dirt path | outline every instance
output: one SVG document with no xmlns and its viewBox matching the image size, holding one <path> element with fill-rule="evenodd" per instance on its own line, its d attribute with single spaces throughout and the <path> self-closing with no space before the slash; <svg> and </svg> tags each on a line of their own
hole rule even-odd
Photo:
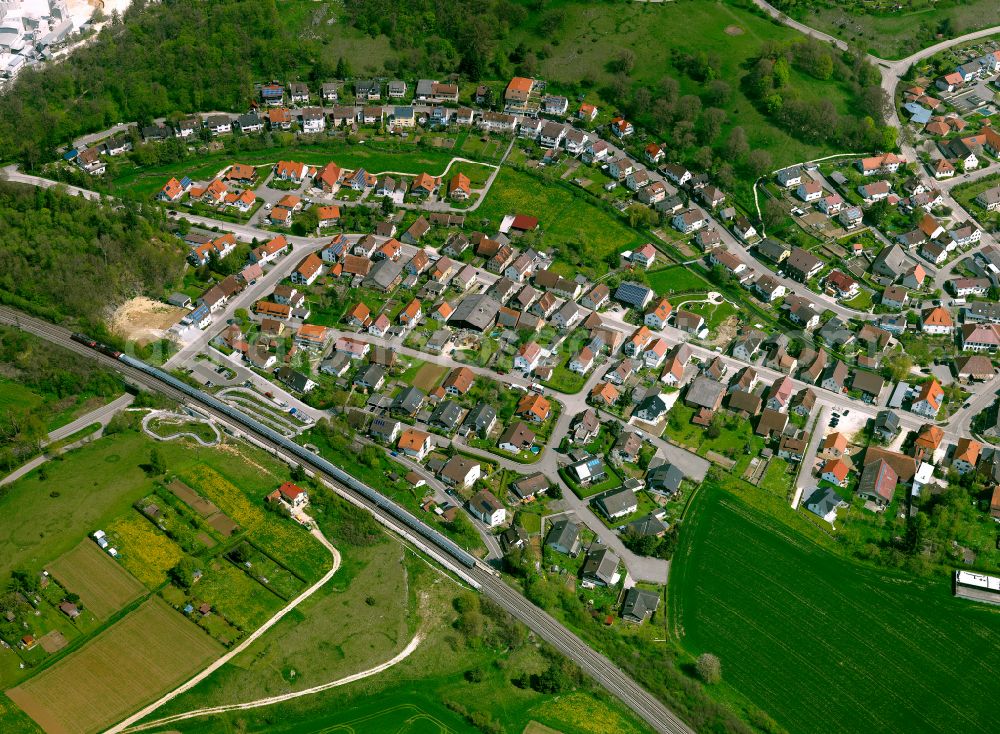
<svg viewBox="0 0 1000 734">
<path fill-rule="evenodd" d="M 311 533 L 330 553 L 333 559 L 333 566 L 322 578 L 289 603 L 239 645 L 215 661 L 197 675 L 121 722 L 105 731 L 104 734 L 119 734 L 178 696 L 194 687 L 246 649 L 284 617 L 326 584 L 337 572 L 341 564 L 341 556 L 338 550 L 330 543 L 319 529 L 314 525 Z"/>
<path fill-rule="evenodd" d="M 137 732 L 168 725 L 183 720 L 237 710 L 244 710 L 267 706 L 302 697 L 311 695 L 354 682 L 381 673 L 406 659 L 416 650 L 422 640 L 422 635 L 418 632 L 403 650 L 392 658 L 372 668 L 323 684 L 306 689 L 238 704 L 231 704 L 205 708 L 174 715 L 127 729 L 128 732 Z"/>
</svg>

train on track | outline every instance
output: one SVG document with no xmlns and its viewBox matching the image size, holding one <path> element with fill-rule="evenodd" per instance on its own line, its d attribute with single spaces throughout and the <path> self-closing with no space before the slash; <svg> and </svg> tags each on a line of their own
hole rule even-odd
<svg viewBox="0 0 1000 734">
<path fill-rule="evenodd" d="M 467 568 L 479 567 L 496 575 L 495 571 L 442 534 L 419 520 L 407 511 L 380 493 L 331 463 L 211 395 L 194 388 L 184 382 L 161 370 L 129 356 L 84 334 L 73 333 L 70 339 L 107 356 L 113 358 L 168 385 L 200 403 L 206 405 L 254 433 L 265 437 L 273 444 L 293 455 L 303 464 L 330 477 L 363 497 L 447 554 Z"/>
</svg>

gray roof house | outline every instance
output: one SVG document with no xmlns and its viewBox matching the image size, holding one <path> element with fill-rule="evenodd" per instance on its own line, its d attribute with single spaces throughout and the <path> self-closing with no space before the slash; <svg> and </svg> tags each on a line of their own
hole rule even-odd
<svg viewBox="0 0 1000 734">
<path fill-rule="evenodd" d="M 431 415 L 430 424 L 441 427 L 450 432 L 455 430 L 460 424 L 464 413 L 464 410 L 460 404 L 453 400 L 443 400 L 434 410 Z"/>
<path fill-rule="evenodd" d="M 457 328 L 467 328 L 482 332 L 494 324 L 501 305 L 496 300 L 484 295 L 470 295 L 461 301 L 450 318 L 449 324 Z"/>
<path fill-rule="evenodd" d="M 615 585 L 621 577 L 618 571 L 620 560 L 614 552 L 604 546 L 594 545 L 589 550 L 582 569 L 583 582 L 594 585 L 609 586 Z"/>
<path fill-rule="evenodd" d="M 890 410 L 882 410 L 877 413 L 874 421 L 873 432 L 884 440 L 888 441 L 893 439 L 898 433 L 900 429 L 900 420 L 898 414 Z"/>
<path fill-rule="evenodd" d="M 685 477 L 682 471 L 674 465 L 669 463 L 664 463 L 655 467 L 649 471 L 646 477 L 647 488 L 651 491 L 666 496 L 670 496 L 678 492 Z"/>
<path fill-rule="evenodd" d="M 668 409 L 666 402 L 659 394 L 647 395 L 637 407 L 635 413 L 636 417 L 646 422 L 654 423 L 660 420 L 666 413 Z"/>
<path fill-rule="evenodd" d="M 466 416 L 463 425 L 471 431 L 481 435 L 490 431 L 493 427 L 495 423 L 497 415 L 495 409 L 491 406 L 485 403 L 481 403 L 471 410 Z"/>
<path fill-rule="evenodd" d="M 829 487 L 817 488 L 806 501 L 806 509 L 827 521 L 832 523 L 836 518 L 836 510 L 841 506 L 845 504 L 841 497 Z"/>
<path fill-rule="evenodd" d="M 423 404 L 426 394 L 416 387 L 407 387 L 396 396 L 392 403 L 391 410 L 399 412 L 408 415 L 415 415 Z"/>
<path fill-rule="evenodd" d="M 630 488 L 623 487 L 601 495 L 594 501 L 598 508 L 608 519 L 616 519 L 630 514 L 636 511 L 638 507 L 638 501 L 634 492 Z"/>
<path fill-rule="evenodd" d="M 580 546 L 579 531 L 579 526 L 567 519 L 563 518 L 554 522 L 546 538 L 546 546 L 566 555 L 575 556 L 579 551 Z"/>
<path fill-rule="evenodd" d="M 627 592 L 622 609 L 622 616 L 625 620 L 640 624 L 655 612 L 658 607 L 660 596 L 654 592 L 633 587 Z"/>
<path fill-rule="evenodd" d="M 385 292 L 391 290 L 398 284 L 401 279 L 404 266 L 404 263 L 386 258 L 375 263 L 370 270 L 363 283 L 364 287 L 372 287 Z"/>
</svg>

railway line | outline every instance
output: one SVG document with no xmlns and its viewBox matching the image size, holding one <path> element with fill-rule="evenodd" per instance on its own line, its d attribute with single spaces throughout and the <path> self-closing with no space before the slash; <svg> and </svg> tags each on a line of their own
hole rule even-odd
<svg viewBox="0 0 1000 734">
<path fill-rule="evenodd" d="M 693 730 L 674 713 L 611 662 L 608 658 L 588 646 L 567 628 L 501 580 L 496 572 L 409 514 L 343 471 L 211 396 L 188 386 L 169 375 L 128 357 L 118 358 L 112 350 L 102 351 L 75 340 L 69 330 L 1 306 L 0 321 L 29 332 L 85 357 L 94 359 L 122 374 L 129 381 L 184 403 L 193 403 L 240 434 L 286 461 L 302 464 L 346 499 L 372 513 L 381 524 L 404 538 L 425 554 L 474 587 L 525 624 L 543 639 L 580 666 L 582 670 L 631 709 L 653 729 L 662 734 L 693 734 Z"/>
</svg>

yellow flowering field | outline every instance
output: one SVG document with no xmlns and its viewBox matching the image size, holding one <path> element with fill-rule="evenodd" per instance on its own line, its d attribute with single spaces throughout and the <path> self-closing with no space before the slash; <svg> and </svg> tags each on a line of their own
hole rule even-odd
<svg viewBox="0 0 1000 734">
<path fill-rule="evenodd" d="M 574 731 L 584 732 L 588 734 L 605 734 L 610 731 L 619 734 L 630 734 L 637 731 L 632 723 L 626 720 L 617 712 L 603 702 L 582 693 L 572 693 L 554 698 L 545 702 L 533 709 L 533 713 L 540 719 L 547 721 L 550 725 L 563 726 Z"/>
<path fill-rule="evenodd" d="M 166 572 L 175 565 L 184 555 L 179 546 L 135 512 L 130 512 L 114 520 L 108 528 L 107 533 L 120 554 L 119 559 L 124 567 L 148 588 L 154 589 L 167 580 Z"/>
</svg>

